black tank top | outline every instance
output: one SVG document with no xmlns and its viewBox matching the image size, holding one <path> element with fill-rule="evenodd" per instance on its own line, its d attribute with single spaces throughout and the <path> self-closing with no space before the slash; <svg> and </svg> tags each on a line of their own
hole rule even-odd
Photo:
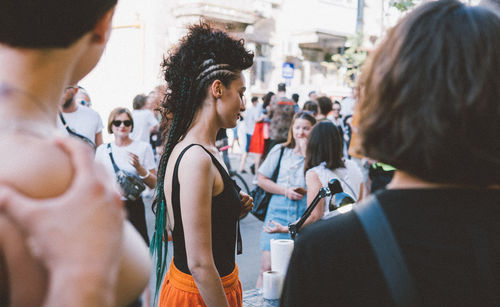
<svg viewBox="0 0 500 307">
<path fill-rule="evenodd" d="M 211 216 L 212 238 L 212 251 L 215 265 L 221 277 L 228 275 L 234 270 L 235 264 L 235 244 L 237 236 L 238 238 L 238 253 L 241 253 L 241 236 L 239 232 L 239 217 L 241 209 L 241 203 L 239 195 L 239 189 L 223 167 L 213 155 L 201 145 L 197 144 L 191 144 L 184 149 L 180 154 L 177 160 L 174 168 L 172 184 L 172 204 L 174 219 L 174 228 L 172 232 L 174 251 L 174 265 L 181 271 L 187 274 L 191 275 L 188 267 L 187 260 L 183 227 L 181 215 L 180 196 L 180 187 L 178 179 L 178 167 L 183 156 L 186 151 L 193 146 L 198 145 L 210 155 L 212 161 L 219 171 L 222 177 L 224 185 L 223 191 L 216 196 L 212 197 Z"/>
</svg>

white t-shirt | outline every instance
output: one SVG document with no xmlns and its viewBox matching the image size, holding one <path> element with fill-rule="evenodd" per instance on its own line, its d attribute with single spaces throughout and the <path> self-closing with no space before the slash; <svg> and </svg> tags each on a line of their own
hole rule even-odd
<svg viewBox="0 0 500 307">
<path fill-rule="evenodd" d="M 141 110 L 132 110 L 132 117 L 134 122 L 134 126 L 133 130 L 130 135 L 131 139 L 143 141 L 149 143 L 150 139 L 150 129 L 155 126 L 159 124 L 158 121 L 151 110 L 145 109 Z"/>
<path fill-rule="evenodd" d="M 111 142 L 111 148 L 114 160 L 118 167 L 119 168 L 130 172 L 139 175 L 133 165 L 130 164 L 128 152 L 133 153 L 139 157 L 140 164 L 147 170 L 155 169 L 156 167 L 152 149 L 149 143 L 134 140 L 132 143 L 127 146 L 118 147 L 115 142 Z M 102 144 L 96 149 L 95 161 L 103 164 L 107 172 L 114 178 L 116 178 L 115 173 L 107 148 L 107 144 Z"/>
<path fill-rule="evenodd" d="M 243 116 L 244 117 L 245 129 L 245 133 L 248 134 L 252 135 L 255 127 L 255 123 L 257 119 L 261 116 L 262 112 L 262 108 L 261 104 L 256 104 L 258 105 L 253 105 L 248 108 L 245 112 Z"/>
<path fill-rule="evenodd" d="M 77 133 L 86 137 L 95 143 L 95 137 L 97 133 L 101 132 L 103 128 L 103 124 L 100 115 L 94 110 L 84 106 L 77 105 L 77 111 L 69 113 L 61 112 L 63 117 L 70 129 L 71 129 Z M 58 129 L 69 135 L 66 129 L 62 123 L 60 118 L 58 114 L 57 119 L 57 125 Z"/>
<path fill-rule="evenodd" d="M 359 199 L 359 195 L 363 181 L 363 176 L 360 169 L 356 163 L 350 160 L 345 160 L 344 163 L 347 168 L 338 168 L 333 171 L 327 168 L 326 167 L 326 162 L 323 162 L 319 165 L 310 169 L 305 173 L 307 178 L 307 173 L 312 172 L 316 173 L 323 187 L 328 187 L 328 182 L 332 179 L 339 179 L 342 187 L 343 191 L 353 197 L 354 201 L 355 200 Z M 324 214 L 329 214 L 329 205 L 331 197 L 329 196 L 324 198 Z"/>
</svg>

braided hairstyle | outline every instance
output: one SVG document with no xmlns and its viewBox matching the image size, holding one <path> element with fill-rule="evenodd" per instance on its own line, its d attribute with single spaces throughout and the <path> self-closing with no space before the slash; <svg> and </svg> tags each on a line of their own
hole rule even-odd
<svg viewBox="0 0 500 307">
<path fill-rule="evenodd" d="M 189 26 L 187 35 L 181 39 L 180 43 L 162 63 L 165 80 L 169 86 L 160 108 L 162 119 L 160 125 L 160 130 L 165 143 L 164 150 L 159 164 L 156 197 L 153 207 L 156 214 L 155 232 L 151 241 L 150 251 L 157 254 L 156 287 L 156 295 L 159 289 L 165 268 L 166 262 L 167 245 L 162 241 L 166 228 L 166 207 L 164 191 L 164 180 L 167 163 L 173 149 L 180 139 L 185 135 L 193 120 L 195 114 L 205 100 L 208 86 L 216 80 L 220 80 L 225 87 L 229 87 L 231 83 L 239 77 L 241 71 L 253 65 L 253 54 L 244 48 L 244 40 L 235 40 L 223 31 L 215 29 L 205 23 Z"/>
</svg>

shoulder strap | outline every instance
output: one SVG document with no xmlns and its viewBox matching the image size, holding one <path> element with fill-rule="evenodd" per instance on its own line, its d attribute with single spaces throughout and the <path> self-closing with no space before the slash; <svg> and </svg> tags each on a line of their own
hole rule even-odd
<svg viewBox="0 0 500 307">
<path fill-rule="evenodd" d="M 107 145 L 107 150 L 111 160 L 115 173 L 118 173 L 120 170 L 114 160 L 112 153 L 111 145 L 109 142 Z"/>
<path fill-rule="evenodd" d="M 384 276 L 387 286 L 394 301 L 397 306 L 409 306 L 416 305 L 416 300 L 417 296 L 413 281 L 403 257 L 390 225 L 383 211 L 377 198 L 373 194 L 364 201 L 354 206 L 353 210 L 359 219 L 374 252 Z"/>
<path fill-rule="evenodd" d="M 285 148 L 283 145 L 280 152 L 280 154 L 277 166 L 276 167 L 271 178 L 272 181 L 276 182 L 279 174 L 280 166 L 282 158 Z"/>
<path fill-rule="evenodd" d="M 59 116 L 61 121 L 67 132 L 71 135 L 75 136 L 88 142 L 94 145 L 95 147 L 95 143 L 88 138 L 78 133 L 69 127 L 69 126 L 66 122 L 62 114 L 62 112 L 59 112 Z"/>
</svg>

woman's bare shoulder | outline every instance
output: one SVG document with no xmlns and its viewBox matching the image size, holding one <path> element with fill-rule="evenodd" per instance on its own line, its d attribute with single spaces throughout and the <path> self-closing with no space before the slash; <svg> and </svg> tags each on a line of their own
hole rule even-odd
<svg viewBox="0 0 500 307">
<path fill-rule="evenodd" d="M 71 183 L 73 172 L 71 164 L 68 156 L 50 140 L 37 138 L 33 136 L 25 135 L 13 135 L 3 138 L 0 142 L 0 161 L 2 161 L 2 166 L 0 169 L 0 182 L 14 188 L 24 195 L 35 198 L 48 198 L 60 195 L 68 188 Z"/>
</svg>

